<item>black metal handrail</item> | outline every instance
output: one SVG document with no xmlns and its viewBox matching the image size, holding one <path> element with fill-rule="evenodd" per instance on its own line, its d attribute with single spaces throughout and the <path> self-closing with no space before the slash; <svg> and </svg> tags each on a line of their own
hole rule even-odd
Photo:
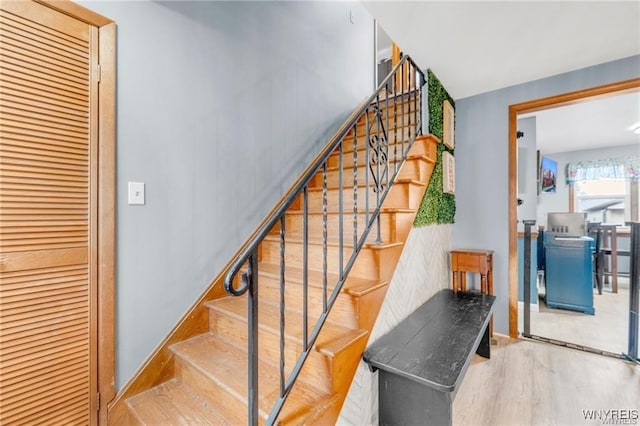
<svg viewBox="0 0 640 426">
<path fill-rule="evenodd" d="M 423 73 L 409 56 L 405 56 L 380 85 L 374 93 L 361 104 L 340 128 L 298 180 L 286 196 L 263 223 L 230 266 L 224 280 L 224 288 L 232 296 L 248 295 L 248 423 L 256 425 L 259 417 L 258 398 L 258 248 L 278 225 L 278 237 L 279 243 L 280 317 L 280 394 L 267 420 L 267 424 L 274 424 L 296 380 L 361 249 L 366 242 L 371 228 L 376 224 L 376 242 L 381 243 L 380 209 L 415 139 L 421 132 L 422 87 L 425 81 Z M 285 378 L 285 245 L 286 235 L 285 215 L 295 201 L 302 199 L 302 272 L 303 276 L 302 351 L 288 376 Z M 310 185 L 318 173 L 322 173 L 322 312 L 309 334 L 308 313 L 309 229 L 309 196 Z M 328 182 L 328 160 L 334 153 L 338 153 L 338 267 L 338 281 L 328 296 Z M 352 252 L 347 260 L 344 255 L 344 196 L 346 192 L 344 181 L 344 146 L 350 131 L 353 139 L 353 199 L 353 225 Z M 365 184 L 359 186 L 358 123 L 365 116 Z M 358 215 L 362 213 L 358 204 L 359 190 L 364 190 L 365 206 L 364 210 L 365 222 L 358 233 Z M 390 119 L 393 119 L 393 153 L 390 157 Z M 370 209 L 371 190 L 375 195 L 375 209 Z M 240 286 L 235 287 L 237 274 L 243 269 Z M 393 117 L 389 111 L 390 105 L 394 106 Z"/>
</svg>

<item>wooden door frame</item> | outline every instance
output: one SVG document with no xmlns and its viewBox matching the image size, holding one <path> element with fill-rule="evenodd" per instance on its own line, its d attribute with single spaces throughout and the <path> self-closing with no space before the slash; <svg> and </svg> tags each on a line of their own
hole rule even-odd
<svg viewBox="0 0 640 426">
<path fill-rule="evenodd" d="M 509 148 L 508 152 L 509 162 L 509 193 L 508 198 L 509 238 L 509 336 L 516 339 L 518 335 L 518 258 L 517 235 L 517 140 L 516 136 L 517 128 L 517 114 L 523 114 L 561 106 L 565 106 L 640 90 L 640 78 L 623 81 L 581 90 L 515 104 L 509 106 Z"/>
<path fill-rule="evenodd" d="M 68 0 L 34 0 L 35 2 L 98 28 L 98 52 L 100 68 L 98 91 L 98 133 L 97 208 L 98 221 L 97 228 L 97 334 L 97 352 L 98 418 L 99 424 L 107 424 L 107 405 L 115 396 L 115 183 L 116 163 L 115 104 L 116 60 L 115 52 L 116 46 L 116 25 L 113 21 Z"/>
</svg>

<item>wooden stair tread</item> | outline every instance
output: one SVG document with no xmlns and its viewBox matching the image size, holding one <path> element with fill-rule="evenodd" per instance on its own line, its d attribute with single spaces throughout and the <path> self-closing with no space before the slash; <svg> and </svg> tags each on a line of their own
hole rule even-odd
<svg viewBox="0 0 640 426">
<path fill-rule="evenodd" d="M 403 242 L 385 242 L 381 243 L 365 243 L 362 248 L 376 250 L 382 250 L 403 245 Z M 285 242 L 287 244 L 302 244 L 302 238 L 294 236 L 292 237 L 286 237 Z M 280 236 L 271 234 L 266 236 L 263 241 L 276 242 L 280 242 Z M 347 238 L 345 238 L 345 242 L 343 245 L 346 253 L 353 250 L 353 244 L 346 242 Z M 318 240 L 309 238 L 307 242 L 311 245 L 321 245 L 323 244 L 322 240 Z M 334 247 L 340 246 L 336 241 L 327 240 L 327 246 Z"/>
<path fill-rule="evenodd" d="M 246 404 L 247 384 L 247 352 L 216 338 L 212 333 L 206 333 L 175 344 L 171 348 L 174 353 L 227 391 L 236 398 Z M 287 401 L 279 417 L 279 421 L 285 423 L 314 415 L 318 406 L 323 406 L 331 402 L 333 396 L 321 391 L 298 380 Z M 265 420 L 275 403 L 279 395 L 279 372 L 277 368 L 259 359 L 258 371 L 259 375 L 259 409 L 261 417 Z M 235 423 L 246 421 L 246 412 L 238 413 L 238 419 L 233 419 Z"/>
<path fill-rule="evenodd" d="M 426 186 L 429 184 L 413 179 L 408 179 L 404 178 L 402 179 L 397 179 L 394 183 L 394 185 L 403 184 L 410 184 L 418 186 Z M 307 192 L 320 192 L 324 189 L 320 186 L 318 187 L 309 187 Z M 353 190 L 354 187 L 352 183 L 349 185 L 342 185 L 343 190 Z M 341 187 L 331 185 L 333 186 L 327 186 L 327 190 L 337 190 Z M 363 185 L 359 185 L 358 188 L 360 189 L 364 189 L 367 187 Z M 370 185 L 371 191 L 374 188 Z"/>
<path fill-rule="evenodd" d="M 422 154 L 407 155 L 407 161 L 416 160 L 424 161 L 430 163 L 435 164 L 435 159 L 429 157 L 429 156 Z M 353 170 L 353 162 L 349 161 L 344 161 L 343 166 L 343 170 Z M 333 172 L 339 170 L 339 166 L 332 166 L 327 168 L 327 172 Z M 393 165 L 396 161 L 392 158 L 390 158 L 389 163 Z M 367 167 L 362 165 L 358 165 L 358 168 Z M 401 158 L 398 158 L 397 162 L 401 162 Z M 321 169 L 316 173 L 322 173 L 322 169 Z M 335 153 L 331 155 L 339 155 Z"/>
<path fill-rule="evenodd" d="M 374 280 L 350 276 L 343 287 L 343 291 L 355 296 L 360 296 L 368 293 L 388 284 L 388 281 Z M 303 284 L 303 271 L 301 268 L 289 267 L 285 271 L 285 278 L 287 283 Z M 267 263 L 260 263 L 259 268 L 259 273 L 274 279 L 280 278 L 278 265 Z M 321 288 L 323 277 L 322 271 L 308 270 L 308 283 L 310 287 Z M 338 280 L 338 275 L 333 273 L 327 273 L 328 290 L 331 291 Z"/>
<path fill-rule="evenodd" d="M 229 315 L 240 321 L 247 322 L 247 303 L 245 297 L 226 297 L 205 303 L 207 307 L 222 314 Z M 260 300 L 258 315 L 259 319 L 259 328 L 262 330 L 278 336 L 280 335 L 280 308 L 266 301 Z M 302 345 L 302 317 L 299 311 L 292 309 L 285 309 L 285 338 L 293 344 Z M 356 330 L 344 327 L 330 322 L 326 322 L 316 342 L 316 346 L 325 346 L 336 340 L 348 335 L 361 334 L 363 330 Z M 311 327 L 308 332 L 311 333 Z"/>
<path fill-rule="evenodd" d="M 417 211 L 415 209 L 407 208 L 383 208 L 380 210 L 381 214 L 408 213 L 414 213 Z M 301 209 L 289 209 L 286 214 L 297 215 L 301 215 L 305 212 Z M 308 215 L 322 215 L 323 211 L 320 209 L 308 209 Z M 340 214 L 338 210 L 334 208 L 327 208 L 327 215 L 335 215 Z M 353 212 L 352 209 L 349 211 L 344 211 L 343 213 L 345 217 L 352 216 Z M 360 211 L 359 209 L 358 214 L 361 215 L 365 215 L 365 211 Z M 372 207 L 371 211 L 375 210 Z"/>
<path fill-rule="evenodd" d="M 144 425 L 192 425 L 196 424 L 207 425 L 233 425 L 234 423 L 225 418 L 212 407 L 201 399 L 189 389 L 175 379 L 173 379 L 127 399 L 127 404 L 131 409 L 137 421 Z"/>
</svg>

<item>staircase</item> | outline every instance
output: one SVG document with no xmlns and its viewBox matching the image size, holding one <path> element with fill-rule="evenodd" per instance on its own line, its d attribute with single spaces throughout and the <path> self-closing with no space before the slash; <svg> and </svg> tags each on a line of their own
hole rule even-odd
<svg viewBox="0 0 640 426">
<path fill-rule="evenodd" d="M 437 138 L 420 135 L 420 87 L 416 82 L 417 69 L 407 56 L 377 92 L 343 128 L 313 164 L 275 212 L 254 245 L 249 244 L 227 274 L 227 291 L 233 295 L 206 302 L 209 330 L 169 346 L 173 364 L 168 380 L 126 399 L 129 423 L 145 425 L 210 424 L 334 424 L 350 385 L 435 164 Z"/>
</svg>

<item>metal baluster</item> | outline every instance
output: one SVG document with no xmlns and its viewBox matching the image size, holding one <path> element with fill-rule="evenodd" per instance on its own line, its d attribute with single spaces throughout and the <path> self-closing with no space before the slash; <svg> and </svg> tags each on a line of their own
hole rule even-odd
<svg viewBox="0 0 640 426">
<path fill-rule="evenodd" d="M 412 110 L 411 106 L 412 102 L 411 77 L 411 67 L 409 63 L 407 63 L 408 65 L 408 73 L 407 71 L 408 77 L 408 109 L 409 109 L 408 113 L 409 117 L 408 122 L 409 122 L 408 131 L 408 140 L 410 144 L 410 142 L 412 138 L 412 131 L 411 133 L 412 127 L 411 118 Z M 407 150 L 410 149 L 408 145 Z"/>
<path fill-rule="evenodd" d="M 308 188 L 306 185 L 303 190 L 303 266 L 302 264 L 303 272 L 303 325 L 302 323 L 303 331 L 303 350 L 306 351 L 308 347 L 308 244 Z"/>
<path fill-rule="evenodd" d="M 398 168 L 397 145 L 397 111 L 398 107 L 397 102 L 397 96 L 394 96 L 394 101 L 393 105 L 394 109 L 393 119 L 394 127 L 394 176 L 396 172 L 397 174 Z M 394 75 L 394 80 L 395 78 L 395 73 Z M 398 86 L 394 86 L 394 88 L 396 87 Z"/>
<path fill-rule="evenodd" d="M 376 148 L 375 146 L 376 154 L 376 173 L 377 179 L 375 179 L 376 189 L 376 210 L 380 208 L 381 179 L 380 172 L 380 154 L 381 150 L 380 143 L 380 126 L 381 116 L 380 106 L 379 91 L 376 95 Z M 381 232 L 380 217 L 381 216 L 377 215 L 376 220 L 376 243 L 380 244 L 382 242 L 381 237 Z"/>
<path fill-rule="evenodd" d="M 339 204 L 339 230 L 338 228 L 339 246 L 338 250 L 339 252 L 339 275 L 341 281 L 344 273 L 343 263 L 344 263 L 343 253 L 344 243 L 344 232 L 343 234 L 344 226 L 344 202 L 343 167 L 343 150 L 344 138 L 339 144 L 339 198 L 338 202 Z"/>
<path fill-rule="evenodd" d="M 257 253 L 253 252 L 248 259 L 248 270 L 245 276 L 248 283 L 247 299 L 248 307 L 248 406 L 248 423 L 253 426 L 257 426 L 259 417 L 258 394 L 258 374 L 259 356 L 258 332 L 259 328 L 258 317 L 258 287 L 257 283 L 258 265 Z"/>
<path fill-rule="evenodd" d="M 353 144 L 353 252 L 355 253 L 357 250 L 357 237 L 358 221 L 357 217 L 358 209 L 358 164 L 357 166 L 358 157 L 357 146 L 358 148 L 357 133 L 357 121 L 353 128 L 354 135 Z"/>
<path fill-rule="evenodd" d="M 280 219 L 280 396 L 284 396 L 285 390 L 285 309 L 285 216 L 283 215 Z"/>
<path fill-rule="evenodd" d="M 365 112 L 365 167 L 366 171 L 365 176 L 365 228 L 369 226 L 369 189 L 370 187 L 369 182 L 370 166 L 369 161 L 370 163 L 369 144 L 370 136 L 369 119 L 368 121 L 369 113 L 369 108 L 367 108 Z"/>
<path fill-rule="evenodd" d="M 323 313 L 327 312 L 327 163 L 326 160 L 323 164 L 323 188 L 322 193 L 323 231 L 323 281 L 322 285 L 323 289 Z"/>
<path fill-rule="evenodd" d="M 416 92 L 418 88 L 417 82 L 418 82 L 416 74 L 416 69 L 412 64 L 411 68 L 413 71 L 413 85 L 415 90 L 413 92 L 413 130 L 413 136 L 415 137 L 418 133 L 418 104 L 417 106 L 418 96 Z"/>
<path fill-rule="evenodd" d="M 385 87 L 386 91 L 385 103 L 386 117 L 386 122 L 385 126 L 383 130 L 383 136 L 385 140 L 385 153 L 386 151 L 385 160 L 386 187 L 387 189 L 389 185 L 389 139 L 388 135 L 389 123 L 389 89 L 388 91 L 389 84 L 389 80 L 388 80 Z"/>
<path fill-rule="evenodd" d="M 403 66 L 398 69 L 402 72 L 401 85 L 401 109 L 402 125 L 401 123 L 402 129 L 401 133 L 402 139 L 402 158 L 405 159 L 405 100 L 405 96 L 404 92 L 405 88 L 405 84 L 404 71 L 405 65 L 401 65 Z"/>
<path fill-rule="evenodd" d="M 423 102 L 423 90 L 425 83 L 423 74 L 421 72 L 420 77 L 420 88 L 419 92 L 420 96 L 420 115 L 419 113 L 420 121 L 420 134 L 424 134 L 423 127 L 424 127 L 423 120 L 424 115 L 423 114 L 424 107 Z"/>
</svg>

